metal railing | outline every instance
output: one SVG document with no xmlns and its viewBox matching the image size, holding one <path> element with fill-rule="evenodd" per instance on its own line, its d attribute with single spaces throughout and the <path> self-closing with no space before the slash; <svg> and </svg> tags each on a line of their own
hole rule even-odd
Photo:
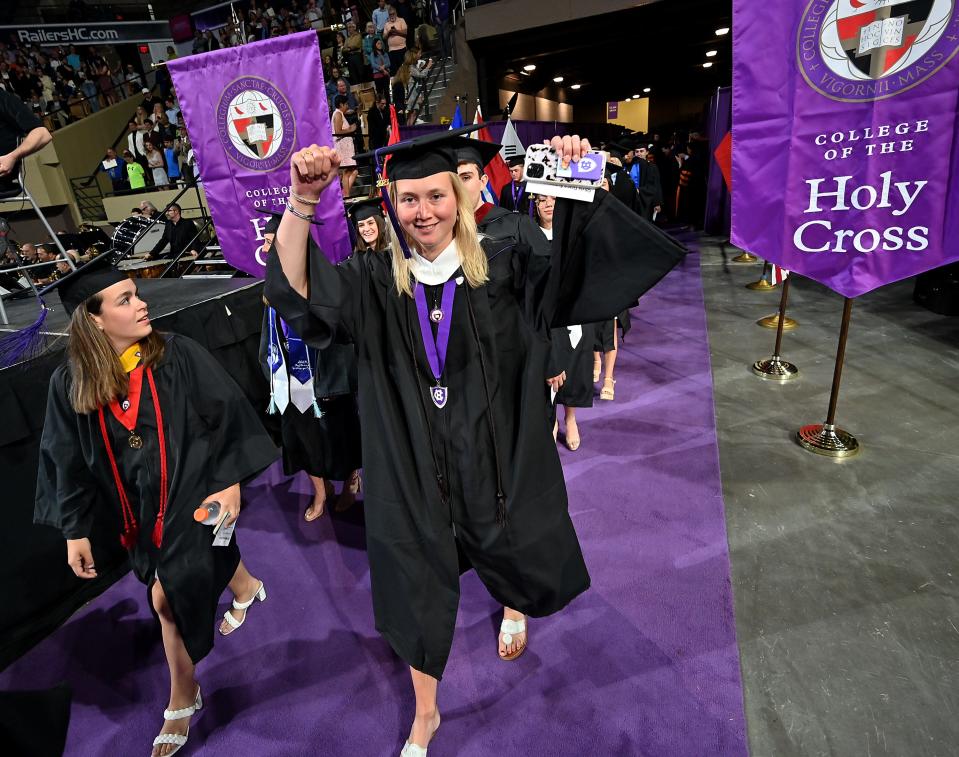
<svg viewBox="0 0 959 757">
<path fill-rule="evenodd" d="M 442 58 L 434 62 L 434 66 L 425 82 L 413 81 L 406 93 L 407 115 L 408 120 L 411 113 L 415 114 L 420 113 L 418 109 L 414 111 L 412 106 L 417 105 L 410 100 L 414 90 L 418 91 L 418 101 L 422 103 L 423 117 L 428 120 L 431 115 L 430 97 L 440 77 L 442 77 L 444 87 L 448 86 L 446 67 L 447 61 L 451 61 L 451 58 Z"/>
<path fill-rule="evenodd" d="M 104 195 L 97 180 L 90 181 L 89 177 L 71 178 L 70 182 L 81 217 L 85 220 L 98 221 L 104 221 L 108 220 L 103 204 Z"/>
</svg>

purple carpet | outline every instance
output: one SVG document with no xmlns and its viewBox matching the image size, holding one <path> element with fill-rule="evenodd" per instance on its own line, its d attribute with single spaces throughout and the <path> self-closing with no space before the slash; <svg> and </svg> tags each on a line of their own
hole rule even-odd
<svg viewBox="0 0 959 757">
<path fill-rule="evenodd" d="M 464 576 L 456 639 L 439 695 L 443 724 L 430 748 L 431 756 L 551 755 L 711 756 L 747 754 L 741 686 L 714 422 L 710 368 L 698 255 L 692 255 L 633 310 L 633 330 L 618 354 L 616 400 L 580 412 L 581 448 L 574 454 L 562 449 L 573 517 L 592 577 L 593 587 L 559 615 L 530 622 L 530 649 L 514 663 L 501 662 L 495 654 L 499 610 L 473 573 Z M 207 705 L 194 721 L 186 754 L 223 755 L 395 755 L 405 741 L 414 708 L 408 672 L 374 631 L 361 514 L 355 511 L 307 525 L 301 518 L 311 487 L 305 476 L 288 480 L 274 467 L 248 488 L 239 539 L 249 569 L 265 581 L 269 600 L 252 608 L 247 625 L 228 638 L 221 638 L 198 671 Z M 67 755 L 147 754 L 167 703 L 168 683 L 159 635 L 147 611 L 144 588 L 129 575 L 0 676 L 0 688 L 37 688 L 65 679 L 75 689 Z"/>
</svg>

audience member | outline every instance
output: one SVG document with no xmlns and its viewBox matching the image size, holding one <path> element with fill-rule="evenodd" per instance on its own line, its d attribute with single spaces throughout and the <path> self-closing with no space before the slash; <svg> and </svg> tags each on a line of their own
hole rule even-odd
<svg viewBox="0 0 959 757">
<path fill-rule="evenodd" d="M 377 8 L 374 9 L 372 13 L 372 21 L 375 27 L 375 34 L 382 35 L 386 24 L 389 19 L 389 11 L 387 7 L 386 0 L 377 0 Z"/>
<path fill-rule="evenodd" d="M 148 166 L 152 173 L 153 183 L 156 188 L 165 188 L 169 183 L 165 168 L 165 157 L 162 151 L 157 148 L 153 141 L 145 141 L 146 147 L 146 154 Z"/>
<path fill-rule="evenodd" d="M 114 149 L 110 148 L 106 150 L 105 157 L 101 164 L 101 168 L 110 178 L 114 192 L 122 191 L 129 188 L 126 176 L 126 169 L 124 161 L 119 159 Z"/>
<path fill-rule="evenodd" d="M 388 7 L 389 17 L 384 27 L 383 35 L 386 42 L 392 71 L 398 71 L 404 61 L 407 49 L 407 41 L 408 27 L 406 21 L 398 16 L 396 8 L 392 5 Z"/>
<path fill-rule="evenodd" d="M 367 115 L 367 125 L 370 151 L 386 146 L 388 142 L 388 130 L 390 126 L 390 117 L 387 100 L 387 94 L 383 92 L 378 92 L 374 107 L 370 109 Z"/>
<path fill-rule="evenodd" d="M 389 94 L 389 84 L 391 76 L 391 68 L 390 59 L 386 51 L 382 38 L 376 37 L 374 41 L 373 48 L 371 55 L 371 64 L 373 80 L 375 89 L 378 95 L 387 98 Z"/>
<path fill-rule="evenodd" d="M 144 167 L 138 163 L 133 153 L 129 150 L 123 151 L 123 157 L 126 164 L 126 171 L 129 185 L 131 189 L 140 189 L 146 186 Z"/>
</svg>

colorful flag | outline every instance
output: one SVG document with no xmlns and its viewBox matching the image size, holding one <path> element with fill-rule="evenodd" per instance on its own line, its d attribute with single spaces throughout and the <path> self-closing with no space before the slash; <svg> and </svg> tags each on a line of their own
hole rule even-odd
<svg viewBox="0 0 959 757">
<path fill-rule="evenodd" d="M 464 126 L 463 118 L 459 101 L 457 100 L 455 111 L 449 128 L 450 130 L 460 128 Z"/>
<path fill-rule="evenodd" d="M 517 133 L 510 118 L 508 118 L 501 141 L 502 146 L 500 154 L 505 161 L 517 155 L 525 155 L 525 148 L 520 141 Z"/>
<path fill-rule="evenodd" d="M 839 0 L 816 2 L 733 0 L 733 58 L 732 242 L 778 265 L 816 280 L 848 298 L 959 259 L 959 97 L 959 5 L 951 0 L 931 0 L 922 3 L 881 0 Z"/>
<path fill-rule="evenodd" d="M 390 125 L 387 146 L 393 145 L 401 140 L 399 122 L 395 105 L 391 103 L 390 106 Z M 385 171 L 386 166 L 391 156 L 387 155 L 383 161 L 383 170 Z"/>
<path fill-rule="evenodd" d="M 511 180 L 509 169 L 501 154 L 497 153 L 484 169 L 488 179 L 488 183 L 483 191 L 484 200 L 493 204 L 498 204 L 499 193 Z M 485 125 L 475 132 L 475 138 L 489 142 L 494 141 Z M 478 103 L 473 124 L 480 124 L 484 123 L 479 105 Z"/>
<path fill-rule="evenodd" d="M 193 145 L 198 170 L 224 257 L 232 266 L 258 277 L 264 274 L 265 260 L 262 255 L 263 230 L 272 213 L 283 213 L 289 185 L 289 163 L 294 151 L 311 144 L 332 147 L 333 142 L 316 33 L 310 31 L 171 60 L 167 63 Z M 326 255 L 335 262 L 349 256 L 351 249 L 339 183 L 335 182 L 323 193 L 315 215 L 320 224 L 313 227 L 314 236 Z"/>
<path fill-rule="evenodd" d="M 775 264 L 771 264 L 771 269 L 770 282 L 772 286 L 776 286 L 784 282 L 789 275 L 789 271 L 782 268 Z"/>
<path fill-rule="evenodd" d="M 727 190 L 731 189 L 732 151 L 732 136 L 731 131 L 726 133 L 715 150 L 714 155 L 723 177 Z"/>
</svg>

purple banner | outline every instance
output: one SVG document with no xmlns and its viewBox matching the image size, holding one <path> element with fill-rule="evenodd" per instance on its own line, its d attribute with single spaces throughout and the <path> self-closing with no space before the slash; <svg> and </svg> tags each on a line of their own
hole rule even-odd
<svg viewBox="0 0 959 757">
<path fill-rule="evenodd" d="M 618 101 L 612 101 L 607 103 L 607 119 L 609 120 L 618 119 Z"/>
<path fill-rule="evenodd" d="M 265 261 L 260 251 L 263 229 L 271 213 L 282 213 L 289 188 L 289 163 L 293 151 L 312 144 L 331 147 L 333 142 L 316 33 L 310 31 L 168 61 L 168 65 L 195 153 L 202 184 L 225 258 L 233 266 L 258 277 L 264 274 Z M 339 182 L 334 182 L 324 193 L 315 218 L 323 224 L 313 227 L 315 237 L 330 260 L 338 261 L 348 256 L 351 250 Z"/>
<path fill-rule="evenodd" d="M 845 296 L 854 297 L 886 284 L 959 259 L 959 140 L 956 133 L 959 102 L 959 12 L 955 0 L 815 0 L 811 2 L 734 0 L 732 242 L 774 263 L 818 281 Z"/>
</svg>

